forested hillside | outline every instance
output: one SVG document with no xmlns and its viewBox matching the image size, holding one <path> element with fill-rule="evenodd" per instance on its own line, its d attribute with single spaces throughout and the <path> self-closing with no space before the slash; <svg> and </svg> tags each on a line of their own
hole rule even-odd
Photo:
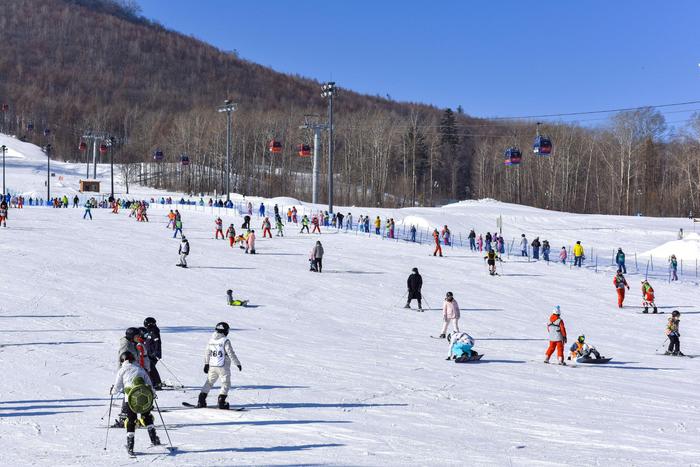
<svg viewBox="0 0 700 467">
<path fill-rule="evenodd" d="M 239 105 L 234 115 L 232 185 L 236 191 L 265 196 L 287 195 L 310 199 L 310 158 L 297 156 L 296 145 L 312 143 L 310 131 L 299 129 L 305 114 L 318 114 L 325 121 L 326 102 L 320 95 L 320 82 L 281 74 L 139 17 L 135 3 L 106 0 L 4 0 L 0 5 L 0 98 L 4 109 L 3 129 L 40 144 L 52 143 L 55 157 L 76 161 L 86 156 L 78 151 L 79 138 L 86 130 L 104 131 L 119 138 L 113 154 L 122 171 L 134 178 L 138 172 L 137 162 L 151 162 L 149 183 L 196 193 L 220 193 L 224 187 L 225 117 L 215 110 L 227 96 Z M 336 203 L 386 206 L 429 205 L 473 197 L 489 197 L 558 210 L 630 214 L 685 215 L 698 209 L 698 140 L 692 134 L 666 138 L 664 117 L 651 108 L 616 115 L 607 128 L 594 130 L 571 125 L 547 125 L 542 128 L 554 139 L 554 153 L 547 159 L 530 155 L 535 122 L 487 121 L 426 105 L 395 102 L 341 88 L 335 101 L 335 155 Z M 526 155 L 519 167 L 503 165 L 503 149 L 518 144 Z M 272 139 L 283 141 L 283 153 L 271 155 L 266 144 Z M 162 149 L 166 160 L 157 168 L 152 160 L 155 149 Z M 181 155 L 187 155 L 191 164 L 183 168 L 179 163 Z M 326 183 L 321 183 L 321 200 L 325 199 Z M 325 157 L 320 174 L 326 176 Z M 52 131 L 44 137 L 44 127 Z"/>
</svg>

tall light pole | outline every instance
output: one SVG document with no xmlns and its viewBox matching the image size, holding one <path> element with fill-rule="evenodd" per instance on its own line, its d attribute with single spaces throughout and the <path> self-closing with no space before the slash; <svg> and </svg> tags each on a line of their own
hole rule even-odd
<svg viewBox="0 0 700 467">
<path fill-rule="evenodd" d="M 104 141 L 108 149 L 110 157 L 110 177 L 111 189 L 110 193 L 112 198 L 114 198 L 114 175 L 113 156 L 114 148 L 116 144 L 116 138 L 113 136 L 111 136 Z"/>
<path fill-rule="evenodd" d="M 50 198 L 50 155 L 52 147 L 48 142 L 50 135 L 50 129 L 45 127 L 44 131 L 44 135 L 47 139 L 47 143 L 45 147 L 45 151 L 47 155 L 47 202 Z"/>
<path fill-rule="evenodd" d="M 3 191 L 3 195 L 7 195 L 5 180 L 6 182 L 5 175 L 5 156 L 7 148 L 4 144 L 0 148 L 2 152 L 2 173 Z"/>
<path fill-rule="evenodd" d="M 226 202 L 230 201 L 230 181 L 231 159 L 232 129 L 231 130 L 232 116 L 232 112 L 237 111 L 237 104 L 232 102 L 230 99 L 226 99 L 223 106 L 221 106 L 216 110 L 220 113 L 225 112 L 227 115 L 227 132 L 226 155 L 226 172 L 225 176 L 226 194 Z"/>
<path fill-rule="evenodd" d="M 327 82 L 322 85 L 322 91 L 321 96 L 327 98 L 328 98 L 328 137 L 329 135 L 328 144 L 328 209 L 329 213 L 333 213 L 333 98 L 337 92 L 335 82 Z"/>
<path fill-rule="evenodd" d="M 311 129 L 314 133 L 313 163 L 312 170 L 312 204 L 318 204 L 318 188 L 320 165 L 319 161 L 320 143 L 320 136 L 322 131 L 328 128 L 327 123 L 319 123 L 312 120 L 316 116 L 310 115 L 305 115 L 305 123 L 298 128 L 303 129 Z"/>
</svg>

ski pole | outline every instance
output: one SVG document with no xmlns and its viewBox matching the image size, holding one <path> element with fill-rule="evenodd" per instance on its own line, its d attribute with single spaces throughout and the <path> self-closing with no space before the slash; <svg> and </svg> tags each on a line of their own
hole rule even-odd
<svg viewBox="0 0 700 467">
<path fill-rule="evenodd" d="M 167 438 L 170 445 L 170 450 L 174 450 L 168 431 L 163 419 L 162 414 L 159 408 L 157 401 L 158 400 L 154 398 L 154 403 L 155 405 L 160 418 Z"/>
<path fill-rule="evenodd" d="M 107 428 L 105 442 L 104 450 L 107 450 L 108 437 L 110 426 L 111 416 L 111 412 L 113 400 L 113 395 L 111 389 L 110 391 L 110 400 L 108 412 L 109 413 L 107 421 Z"/>
<path fill-rule="evenodd" d="M 163 361 L 162 359 L 159 359 L 158 362 L 162 363 L 162 364 L 166 369 L 175 379 L 182 387 L 184 392 L 185 387 L 183 383 L 180 380 L 170 369 Z"/>
<path fill-rule="evenodd" d="M 422 296 L 422 300 L 426 303 L 427 308 L 430 309 L 432 308 L 429 304 L 426 298 L 424 297 L 426 296 Z"/>
<path fill-rule="evenodd" d="M 667 336 L 666 338 L 663 343 L 662 343 L 660 347 L 657 348 L 655 352 L 659 352 L 666 344 L 667 341 L 669 340 Z"/>
<path fill-rule="evenodd" d="M 403 300 L 406 296 L 407 298 L 408 292 L 407 290 L 402 296 L 400 300 L 401 302 L 402 304 L 403 302 Z"/>
</svg>

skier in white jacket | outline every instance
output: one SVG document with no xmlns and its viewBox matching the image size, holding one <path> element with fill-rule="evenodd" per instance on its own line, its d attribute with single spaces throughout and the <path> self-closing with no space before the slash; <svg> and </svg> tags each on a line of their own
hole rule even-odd
<svg viewBox="0 0 700 467">
<path fill-rule="evenodd" d="M 226 322 L 221 322 L 216 325 L 215 331 L 212 336 L 207 345 L 204 362 L 204 373 L 208 374 L 207 379 L 199 395 L 197 407 L 207 407 L 206 399 L 209 392 L 212 387 L 217 380 L 221 378 L 221 389 L 218 398 L 218 408 L 223 409 L 228 409 L 230 404 L 226 402 L 227 395 L 230 387 L 231 367 L 232 361 L 241 372 L 242 366 L 236 355 L 228 338 L 229 326 Z"/>
<path fill-rule="evenodd" d="M 137 386 L 147 385 L 151 390 L 152 394 L 156 395 L 150 378 L 147 373 L 139 364 L 135 362 L 135 357 L 130 351 L 125 351 L 120 355 L 121 366 L 118 372 L 113 386 L 110 391 L 112 395 L 124 393 L 126 399 L 130 391 Z M 126 418 L 125 427 L 127 431 L 127 449 L 129 453 L 133 455 L 134 442 L 134 438 L 137 422 L 137 413 L 133 410 L 129 404 L 126 404 Z M 160 445 L 160 441 L 157 435 L 154 425 L 154 418 L 149 409 L 141 413 L 143 422 L 147 429 L 152 445 Z"/>
</svg>

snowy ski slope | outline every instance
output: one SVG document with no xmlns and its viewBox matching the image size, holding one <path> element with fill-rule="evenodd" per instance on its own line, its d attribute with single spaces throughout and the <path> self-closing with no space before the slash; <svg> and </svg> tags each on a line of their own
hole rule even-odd
<svg viewBox="0 0 700 467">
<path fill-rule="evenodd" d="M 102 466 L 158 463 L 162 465 L 472 465 L 700 465 L 700 414 L 697 385 L 700 380 L 700 359 L 658 356 L 667 315 L 640 315 L 639 273 L 632 271 L 626 309 L 616 309 L 610 264 L 578 270 L 561 265 L 530 262 L 511 256 L 495 277 L 489 277 L 482 259 L 466 250 L 445 248 L 446 258 L 430 257 L 432 247 L 325 230 L 321 236 L 300 235 L 290 226 L 284 238 L 259 239 L 254 257 L 213 238 L 213 221 L 218 213 L 183 208 L 184 230 L 192 245 L 188 271 L 176 267 L 178 242 L 165 227 L 165 210 L 153 207 L 148 224 L 95 209 L 93 222 L 82 220 L 83 209 L 30 208 L 11 211 L 7 229 L 0 229 L 0 465 Z M 580 239 L 588 247 L 609 251 L 621 245 L 628 251 L 648 251 L 675 240 L 679 228 L 692 232 L 689 220 L 573 215 L 487 201 L 474 201 L 438 208 L 391 210 L 352 208 L 353 215 L 389 216 L 427 226 L 448 224 L 453 231 L 494 229 L 496 216 L 503 215 L 505 238 L 539 235 L 552 241 L 553 252 Z M 147 449 L 147 434 L 141 429 L 136 436 L 137 460 L 127 459 L 123 430 L 109 430 L 108 450 L 103 451 L 109 388 L 115 376 L 118 340 L 127 326 L 139 325 L 146 316 L 155 316 L 162 331 L 165 364 L 186 384 L 186 392 L 160 391 L 158 401 L 177 452 L 174 456 L 159 448 Z M 248 411 L 184 410 L 181 401 L 194 402 L 203 379 L 203 351 L 213 326 L 221 319 L 230 322 L 232 343 L 243 364 L 243 373 L 234 372 L 230 403 L 247 407 Z M 547 319 L 554 304 L 561 305 L 571 342 L 581 332 L 605 355 L 615 357 L 611 365 L 564 367 L 543 364 Z M 651 277 L 662 311 L 681 310 L 682 351 L 700 355 L 700 313 L 698 283 L 690 278 L 670 285 L 663 275 Z M 485 357 L 479 364 L 459 365 L 445 361 L 446 343 L 429 337 L 440 333 L 442 296 L 452 290 L 463 311 L 459 326 L 473 335 Z M 8 185 L 42 193 L 41 152 L 17 145 L 17 157 L 8 162 Z M 406 278 L 414 265 L 422 272 L 428 309 L 423 313 L 402 309 Z M 326 249 L 323 275 L 308 272 L 308 252 L 318 238 Z M 84 167 L 55 163 L 64 175 L 66 195 Z M 225 289 L 251 302 L 250 309 L 225 305 Z M 240 226 L 241 217 L 224 215 L 224 223 Z M 163 378 L 174 380 L 162 364 Z"/>
</svg>

